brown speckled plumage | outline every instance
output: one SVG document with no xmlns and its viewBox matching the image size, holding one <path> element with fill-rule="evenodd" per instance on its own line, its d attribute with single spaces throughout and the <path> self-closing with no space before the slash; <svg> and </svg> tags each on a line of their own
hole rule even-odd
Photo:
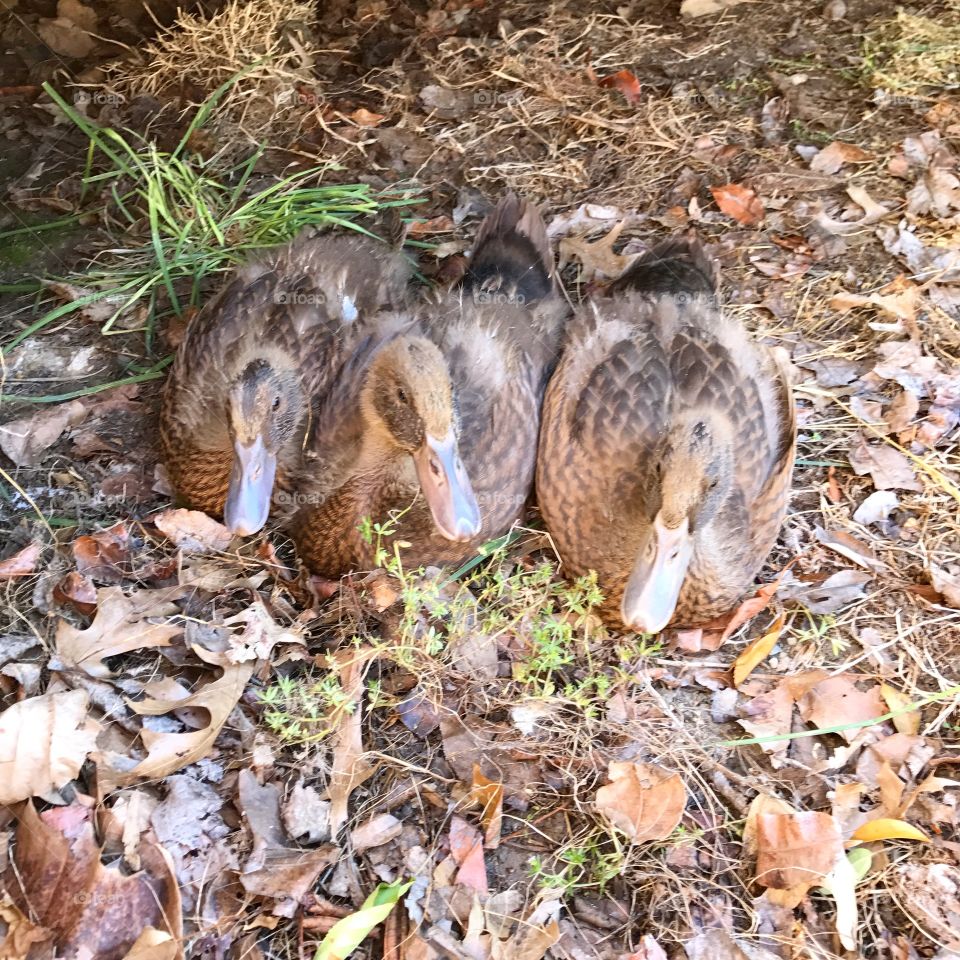
<svg viewBox="0 0 960 960">
<path fill-rule="evenodd" d="M 427 337 L 441 349 L 452 386 L 460 452 L 481 510 L 481 534 L 466 543 L 445 539 L 437 529 L 419 487 L 409 454 L 365 446 L 365 421 L 357 401 L 366 368 L 394 331 L 372 338 L 365 357 L 359 357 L 331 393 L 316 422 L 312 494 L 293 525 L 300 552 L 314 569 L 332 578 L 352 569 L 370 569 L 374 564 L 374 547 L 359 534 L 358 525 L 365 516 L 379 522 L 405 509 L 395 537 L 411 545 L 400 552 L 404 565 L 457 564 L 472 556 L 480 545 L 507 532 L 523 511 L 533 485 L 540 409 L 546 380 L 556 360 L 566 308 L 554 289 L 551 258 L 542 221 L 534 207 L 508 196 L 481 226 L 465 288 L 450 293 L 438 304 L 423 304 L 411 312 L 405 333 Z"/>
<path fill-rule="evenodd" d="M 291 475 L 297 468 L 315 400 L 333 381 L 343 356 L 360 337 L 364 318 L 387 305 L 404 303 L 410 268 L 404 258 L 386 246 L 361 235 L 306 235 L 238 270 L 189 325 L 164 388 L 160 427 L 161 445 L 167 469 L 177 495 L 190 506 L 221 516 L 234 456 L 228 405 L 229 390 L 251 361 L 263 360 L 288 379 L 297 398 L 278 458 L 277 486 L 289 486 Z"/>
<path fill-rule="evenodd" d="M 546 392 L 538 461 L 537 495 L 541 512 L 568 573 L 577 576 L 596 569 L 609 620 L 618 621 L 624 589 L 655 514 L 671 502 L 673 492 L 660 481 L 665 444 L 678 424 L 705 422 L 714 433 L 732 437 L 731 483 L 710 519 L 693 531 L 693 553 L 672 622 L 678 625 L 700 624 L 731 609 L 748 589 L 774 543 L 786 509 L 794 456 L 795 434 L 794 408 L 786 369 L 769 350 L 752 342 L 739 323 L 721 314 L 713 290 L 712 269 L 697 245 L 675 240 L 642 259 L 612 288 L 610 298 L 584 304 L 569 324 L 564 353 Z"/>
</svg>

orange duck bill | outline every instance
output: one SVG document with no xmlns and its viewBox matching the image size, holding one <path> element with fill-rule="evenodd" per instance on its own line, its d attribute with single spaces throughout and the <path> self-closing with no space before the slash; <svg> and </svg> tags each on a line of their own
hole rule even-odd
<svg viewBox="0 0 960 960">
<path fill-rule="evenodd" d="M 664 630 L 673 616 L 693 552 L 693 540 L 686 516 L 679 527 L 667 527 L 659 513 L 653 523 L 649 541 L 641 550 L 626 585 L 621 605 L 621 617 L 628 627 L 639 632 L 654 634 Z"/>
<path fill-rule="evenodd" d="M 421 488 L 439 532 L 447 539 L 456 542 L 466 542 L 477 536 L 482 528 L 479 507 L 467 473 L 459 454 L 456 437 L 451 429 L 443 439 L 438 439 L 428 434 L 424 443 L 413 456 L 415 467 Z"/>
<path fill-rule="evenodd" d="M 277 464 L 276 455 L 266 449 L 262 437 L 258 436 L 249 445 L 237 440 L 234 446 L 235 453 L 224 511 L 224 523 L 232 533 L 242 536 L 252 535 L 264 526 L 269 514 Z"/>
</svg>

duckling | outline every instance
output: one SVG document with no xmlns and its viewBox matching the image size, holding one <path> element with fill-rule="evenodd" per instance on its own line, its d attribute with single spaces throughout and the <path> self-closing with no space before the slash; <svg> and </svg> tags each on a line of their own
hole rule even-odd
<svg viewBox="0 0 960 960">
<path fill-rule="evenodd" d="M 404 303 L 411 268 L 399 253 L 365 236 L 303 235 L 288 245 L 238 269 L 219 294 L 190 322 L 163 390 L 160 425 L 161 450 L 177 497 L 193 507 L 221 517 L 233 533 L 250 536 L 262 527 L 269 516 L 275 485 L 286 486 L 300 459 L 315 397 L 326 389 L 337 374 L 343 353 L 362 337 L 362 319 L 387 305 Z"/>
<path fill-rule="evenodd" d="M 638 632 L 658 633 L 668 625 L 697 625 L 729 611 L 746 592 L 774 544 L 788 503 L 797 430 L 788 367 L 778 354 L 752 341 L 741 324 L 719 311 L 713 268 L 698 242 L 676 238 L 640 258 L 611 287 L 609 300 L 584 304 L 570 323 L 564 354 L 547 389 L 538 457 L 537 493 L 540 510 L 566 570 L 577 576 L 596 570 L 608 620 Z"/>
<path fill-rule="evenodd" d="M 540 408 L 547 378 L 557 358 L 565 308 L 556 291 L 551 254 L 541 216 L 533 206 L 513 196 L 505 198 L 482 224 L 464 287 L 405 314 L 383 314 L 381 330 L 354 359 L 320 411 L 312 442 L 314 462 L 308 469 L 306 504 L 295 519 L 294 532 L 302 558 L 316 571 L 330 578 L 375 564 L 376 546 L 360 533 L 364 517 L 379 522 L 396 517 L 394 540 L 406 543 L 400 555 L 405 566 L 462 563 L 485 542 L 506 532 L 522 514 L 533 485 Z"/>
</svg>

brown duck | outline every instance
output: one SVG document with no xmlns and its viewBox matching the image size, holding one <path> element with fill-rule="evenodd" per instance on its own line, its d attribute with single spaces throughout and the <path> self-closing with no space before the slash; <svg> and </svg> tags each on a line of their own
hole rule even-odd
<svg viewBox="0 0 960 960">
<path fill-rule="evenodd" d="M 743 327 L 719 311 L 712 267 L 696 241 L 672 240 L 639 259 L 612 287 L 610 299 L 585 304 L 570 323 L 564 354 L 546 392 L 538 461 L 537 495 L 542 515 L 566 569 L 577 576 L 595 569 L 609 616 L 634 630 L 654 634 L 670 624 L 696 625 L 730 610 L 750 586 L 776 539 L 787 506 L 797 430 L 787 369 L 774 353 L 751 341 Z"/>
<path fill-rule="evenodd" d="M 404 302 L 410 269 L 403 257 L 386 245 L 363 236 L 343 235 L 304 236 L 259 261 L 242 267 L 188 327 L 163 392 L 160 428 L 162 454 L 176 494 L 190 506 L 220 516 L 234 533 L 248 536 L 261 528 L 269 515 L 275 485 L 286 486 L 299 463 L 315 399 L 332 384 L 352 344 L 362 339 L 364 319 L 383 307 Z"/>
<path fill-rule="evenodd" d="M 534 206 L 508 196 L 481 225 L 465 286 L 436 302 L 403 314 L 385 314 L 363 349 L 358 351 L 319 411 L 303 490 L 308 502 L 295 519 L 294 532 L 301 554 L 313 569 L 330 578 L 375 565 L 376 542 L 370 542 L 359 529 L 364 518 L 380 523 L 396 517 L 394 542 L 406 542 L 399 555 L 404 566 L 461 563 L 487 541 L 505 533 L 522 513 L 533 485 L 541 402 L 545 385 L 558 353 L 565 306 L 555 292 L 552 261 L 543 223 Z"/>
</svg>

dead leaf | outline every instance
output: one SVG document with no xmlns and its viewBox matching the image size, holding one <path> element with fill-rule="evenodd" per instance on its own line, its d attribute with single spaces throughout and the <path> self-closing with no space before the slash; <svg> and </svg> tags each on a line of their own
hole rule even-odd
<svg viewBox="0 0 960 960">
<path fill-rule="evenodd" d="M 456 883 L 475 891 L 483 897 L 488 893 L 487 873 L 483 850 L 483 837 L 478 829 L 461 817 L 454 815 L 451 819 L 449 840 L 451 855 L 459 868 L 456 875 Z"/>
<path fill-rule="evenodd" d="M 819 812 L 794 812 L 790 813 L 759 813 L 756 822 L 757 861 L 756 881 L 764 887 L 787 890 L 800 886 L 807 888 L 822 881 L 833 869 L 838 859 L 844 856 L 843 841 L 837 824 L 830 814 Z"/>
<path fill-rule="evenodd" d="M 97 614 L 87 629 L 77 629 L 64 620 L 59 622 L 56 633 L 56 655 L 64 665 L 81 669 L 90 676 L 106 679 L 113 675 L 104 662 L 105 658 L 145 648 L 168 646 L 173 638 L 183 632 L 183 626 L 167 622 L 153 623 L 147 621 L 149 617 L 165 618 L 180 612 L 170 600 L 179 594 L 179 589 L 139 590 L 129 596 L 125 595 L 120 587 L 107 587 L 97 591 Z"/>
<path fill-rule="evenodd" d="M 116 584 L 133 575 L 132 545 L 128 526 L 121 521 L 106 529 L 78 537 L 72 544 L 72 550 L 78 573 L 101 583 Z"/>
<path fill-rule="evenodd" d="M 154 525 L 185 554 L 203 554 L 223 552 L 233 540 L 233 536 L 226 526 L 200 511 L 184 509 L 167 509 L 151 518 Z"/>
<path fill-rule="evenodd" d="M 608 771 L 610 783 L 598 789 L 595 802 L 598 811 L 604 815 L 634 843 L 667 839 L 681 821 L 686 803 L 686 791 L 680 776 L 650 764 L 619 762 L 611 762 Z"/>
<path fill-rule="evenodd" d="M 51 932 L 36 924 L 15 906 L 5 893 L 0 899 L 0 922 L 2 922 L 2 933 L 0 933 L 0 960 L 17 960 L 40 955 L 35 949 L 36 945 L 49 941 L 52 936 Z"/>
<path fill-rule="evenodd" d="M 720 13 L 729 8 L 745 1 L 743 0 L 682 0 L 680 11 L 681 16 L 691 18 Z"/>
<path fill-rule="evenodd" d="M 767 632 L 753 641 L 743 650 L 734 663 L 733 670 L 733 682 L 735 687 L 739 687 L 753 671 L 769 654 L 777 643 L 785 622 L 785 615 L 780 615 Z"/>
<path fill-rule="evenodd" d="M 629 104 L 634 105 L 640 102 L 642 98 L 641 86 L 636 76 L 628 70 L 624 69 L 612 75 L 603 78 L 598 81 L 600 87 L 614 89 L 621 93 Z"/>
<path fill-rule="evenodd" d="M 788 565 L 778 576 L 774 581 L 763 585 L 758 589 L 755 595 L 744 600 L 736 610 L 724 628 L 721 638 L 721 643 L 730 637 L 741 626 L 766 608 L 777 591 L 789 567 Z"/>
<path fill-rule="evenodd" d="M 855 473 L 861 476 L 869 473 L 877 490 L 898 489 L 922 491 L 923 487 L 916 477 L 914 469 L 909 459 L 902 453 L 886 443 L 870 444 L 862 433 L 857 433 L 851 441 L 848 458 Z"/>
<path fill-rule="evenodd" d="M 832 530 L 828 531 L 818 525 L 814 525 L 814 533 L 816 540 L 845 558 L 850 560 L 863 568 L 877 572 L 885 572 L 889 569 L 887 565 L 875 557 L 869 547 L 845 531 L 841 530 Z"/>
<path fill-rule="evenodd" d="M 867 162 L 873 159 L 873 155 L 852 144 L 834 141 L 818 152 L 810 162 L 810 170 L 825 174 L 836 174 L 845 164 L 854 164 Z"/>
<path fill-rule="evenodd" d="M 350 120 L 359 126 L 364 127 L 373 127 L 377 126 L 385 120 L 386 116 L 369 111 L 364 108 L 359 108 L 349 115 Z"/>
<path fill-rule="evenodd" d="M 864 571 L 852 570 L 842 570 L 820 582 L 807 583 L 795 580 L 785 583 L 780 591 L 781 599 L 797 601 L 812 613 L 823 614 L 834 613 L 864 597 L 865 585 L 873 580 L 873 575 Z"/>
<path fill-rule="evenodd" d="M 282 820 L 288 834 L 294 839 L 306 838 L 304 842 L 315 843 L 330 840 L 330 802 L 322 799 L 318 790 L 299 781 L 293 787 L 282 806 Z"/>
<path fill-rule="evenodd" d="M 303 628 L 298 628 L 296 624 L 291 628 L 283 627 L 275 621 L 262 601 L 258 599 L 242 611 L 224 621 L 224 626 L 231 627 L 242 624 L 244 628 L 240 633 L 231 635 L 227 658 L 232 664 L 259 659 L 269 659 L 275 646 L 282 644 L 303 644 Z"/>
<path fill-rule="evenodd" d="M 372 817 L 350 832 L 350 843 L 353 850 L 358 853 L 383 845 L 398 837 L 402 831 L 402 822 L 389 813 L 382 813 Z"/>
<path fill-rule="evenodd" d="M 859 690 L 854 678 L 845 674 L 825 679 L 809 690 L 798 702 L 803 719 L 821 729 L 840 727 L 854 724 L 861 725 L 854 728 L 836 731 L 849 743 L 860 736 L 864 728 L 886 712 L 880 693 L 880 684 L 872 683 L 867 690 Z"/>
<path fill-rule="evenodd" d="M 899 713 L 891 719 L 898 733 L 914 736 L 918 734 L 921 722 L 921 717 L 919 709 L 907 709 L 913 704 L 913 699 L 885 682 L 881 684 L 880 693 L 889 712 L 906 711 Z"/>
<path fill-rule="evenodd" d="M 140 778 L 161 778 L 205 757 L 231 712 L 238 702 L 253 671 L 253 663 L 225 666 L 221 678 L 198 688 L 193 694 L 174 701 L 149 698 L 127 704 L 140 715 L 155 716 L 186 708 L 198 708 L 208 713 L 208 724 L 200 729 L 179 733 L 161 732 L 145 729 L 141 730 L 141 738 L 147 749 L 147 756 L 131 770 L 115 772 L 116 782 L 122 785 L 129 784 Z M 148 684 L 144 689 L 150 694 L 152 685 Z M 194 651 L 202 655 L 200 647 Z"/>
<path fill-rule="evenodd" d="M 736 184 L 729 184 L 721 186 L 709 188 L 721 212 L 746 226 L 754 225 L 762 221 L 765 215 L 763 204 L 752 189 Z"/>
<path fill-rule="evenodd" d="M 128 876 L 101 863 L 100 848 L 93 831 L 93 808 L 77 804 L 51 809 L 39 815 L 29 801 L 21 808 L 12 863 L 5 874 L 5 886 L 16 903 L 52 933 L 59 957 L 94 957 L 98 960 L 121 960 L 147 927 L 165 931 L 178 943 L 182 935 L 181 907 L 177 880 L 161 848 L 142 840 L 138 848 L 143 869 Z"/>
<path fill-rule="evenodd" d="M 947 605 L 960 610 L 960 576 L 950 572 L 945 568 L 930 561 L 928 565 L 927 572 L 933 587 L 940 594 Z"/>
<path fill-rule="evenodd" d="M 12 804 L 34 796 L 49 797 L 76 777 L 88 754 L 94 750 L 101 725 L 87 714 L 88 696 L 84 690 L 68 690 L 25 699 L 11 705 L 0 716 L 0 804 Z"/>
<path fill-rule="evenodd" d="M 148 926 L 140 934 L 128 953 L 124 956 L 123 960 L 176 960 L 180 955 L 180 945 L 167 933 Z"/>
<path fill-rule="evenodd" d="M 442 215 L 428 220 L 415 220 L 409 226 L 408 231 L 408 235 L 413 238 L 417 238 L 425 235 L 441 233 L 448 233 L 454 230 L 454 225 L 452 219 L 446 215 Z"/>
<path fill-rule="evenodd" d="M 893 511 L 899 506 L 899 500 L 895 493 L 889 490 L 880 490 L 871 494 L 862 502 L 853 515 L 853 520 L 863 525 L 885 522 Z"/>
<path fill-rule="evenodd" d="M 0 562 L 0 581 L 27 576 L 34 572 L 42 552 L 42 545 L 38 542 L 33 542 L 6 559 Z"/>
<path fill-rule="evenodd" d="M 944 862 L 929 863 L 904 863 L 892 868 L 892 873 L 887 882 L 896 892 L 896 901 L 900 907 L 928 938 L 950 951 L 960 952 L 960 868 Z"/>
<path fill-rule="evenodd" d="M 473 773 L 473 781 L 470 792 L 470 799 L 476 805 L 481 807 L 480 819 L 484 829 L 484 846 L 488 849 L 496 849 L 499 844 L 502 824 L 503 783 L 487 778 L 482 772 L 479 764 L 474 764 Z"/>
<path fill-rule="evenodd" d="M 354 706 L 351 711 L 341 710 L 338 730 L 334 736 L 333 761 L 329 782 L 328 793 L 331 804 L 330 816 L 331 836 L 336 839 L 348 818 L 348 805 L 351 792 L 372 775 L 374 768 L 365 758 L 362 740 L 362 722 L 363 680 L 370 661 L 377 655 L 369 648 L 348 650 L 330 657 L 331 666 L 337 670 L 343 695 Z"/>
<path fill-rule="evenodd" d="M 0 449 L 18 466 L 34 466 L 40 461 L 44 452 L 58 440 L 65 430 L 82 422 L 87 413 L 87 406 L 77 399 L 69 402 L 41 408 L 29 416 L 10 421 L 0 426 Z"/>
<path fill-rule="evenodd" d="M 737 721 L 752 736 L 758 738 L 780 738 L 792 731 L 794 704 L 811 688 L 827 676 L 823 671 L 807 671 L 796 676 L 783 678 L 770 690 L 755 697 L 742 706 L 743 717 Z M 790 744 L 789 739 L 783 738 L 761 744 L 762 749 L 771 756 L 771 762 L 775 769 L 781 766 Z"/>
<path fill-rule="evenodd" d="M 618 254 L 614 251 L 614 246 L 627 221 L 623 220 L 614 226 L 604 237 L 592 242 L 585 236 L 561 238 L 559 245 L 559 270 L 568 262 L 578 261 L 581 265 L 581 273 L 584 280 L 589 281 L 598 277 L 612 279 L 620 276 L 635 257 Z"/>
</svg>

